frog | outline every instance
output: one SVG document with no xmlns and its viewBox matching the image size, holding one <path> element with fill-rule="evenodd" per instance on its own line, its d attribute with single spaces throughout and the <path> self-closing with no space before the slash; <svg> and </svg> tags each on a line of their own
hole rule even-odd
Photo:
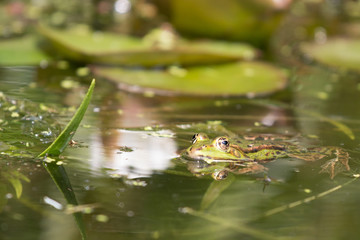
<svg viewBox="0 0 360 240">
<path fill-rule="evenodd" d="M 180 154 L 183 159 L 191 160 L 188 169 L 197 176 L 211 174 L 215 180 L 221 180 L 226 178 L 230 171 L 239 174 L 264 172 L 268 169 L 261 164 L 281 158 L 294 158 L 309 161 L 319 160 L 329 156 L 335 155 L 335 157 L 324 164 L 320 172 L 328 172 L 332 180 L 340 170 L 344 170 L 351 171 L 348 163 L 349 155 L 343 148 L 331 146 L 329 147 L 304 147 L 296 141 L 286 136 L 267 134 L 239 137 L 219 136 L 213 139 L 209 138 L 206 133 L 196 133 L 192 139 L 192 145 Z"/>
</svg>

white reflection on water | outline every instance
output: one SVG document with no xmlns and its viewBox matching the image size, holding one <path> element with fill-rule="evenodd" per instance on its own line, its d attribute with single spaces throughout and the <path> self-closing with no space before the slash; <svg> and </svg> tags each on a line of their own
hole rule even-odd
<svg viewBox="0 0 360 240">
<path fill-rule="evenodd" d="M 155 132 L 143 131 L 138 131 L 116 130 L 115 138 L 113 142 L 112 146 L 106 146 L 103 148 L 103 153 L 99 153 L 100 148 L 99 146 L 100 142 L 99 139 L 94 139 L 95 141 L 90 145 L 94 146 L 92 149 L 92 159 L 91 163 L 93 168 L 105 168 L 110 175 L 115 176 L 125 176 L 129 178 L 149 177 L 154 171 L 159 171 L 164 170 L 170 167 L 170 160 L 176 156 L 177 146 L 174 140 L 169 137 L 160 137 L 165 135 L 170 136 L 174 134 L 169 130 L 163 130 Z M 134 151 L 128 152 L 120 151 L 119 148 L 125 146 L 132 149 Z"/>
<path fill-rule="evenodd" d="M 122 14 L 129 12 L 131 8 L 131 2 L 128 0 L 117 0 L 114 5 L 114 8 L 117 13 Z"/>
</svg>

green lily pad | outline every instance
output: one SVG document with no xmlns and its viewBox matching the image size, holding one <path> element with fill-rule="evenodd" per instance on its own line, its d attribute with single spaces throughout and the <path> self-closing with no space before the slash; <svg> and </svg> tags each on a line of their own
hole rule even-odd
<svg viewBox="0 0 360 240">
<path fill-rule="evenodd" d="M 320 44 L 312 43 L 303 43 L 301 46 L 301 50 L 307 55 L 320 63 L 335 67 L 360 71 L 360 39 L 333 38 L 335 39 L 330 39 L 324 43 Z"/>
<path fill-rule="evenodd" d="M 23 65 L 37 65 L 43 60 L 47 60 L 50 58 L 39 49 L 36 46 L 36 40 L 34 36 L 26 36 L 18 38 L 0 41 L 0 65 L 4 66 Z"/>
<path fill-rule="evenodd" d="M 184 68 L 171 67 L 164 71 L 148 70 L 132 70 L 120 68 L 114 68 L 94 66 L 92 69 L 95 74 L 99 76 L 104 77 L 114 82 L 118 83 L 119 88 L 125 90 L 133 92 L 150 92 L 161 95 L 191 95 L 214 96 L 255 96 L 269 94 L 284 88 L 286 84 L 286 74 L 280 69 L 274 66 L 260 62 L 250 62 L 245 61 L 240 62 L 218 65 L 200 66 L 183 69 Z"/>
<path fill-rule="evenodd" d="M 244 59 L 249 60 L 253 59 L 258 55 L 258 51 L 254 48 L 246 44 L 215 41 L 191 41 L 179 40 L 170 49 L 159 48 L 152 45 L 144 39 L 102 32 L 94 32 L 90 31 L 86 28 L 77 28 L 66 30 L 58 30 L 40 25 L 37 29 L 43 37 L 49 41 L 54 49 L 68 59 L 78 61 L 85 63 L 93 63 L 110 64 L 130 66 L 142 66 L 149 67 L 153 66 L 177 64 L 186 65 L 218 63 Z"/>
<path fill-rule="evenodd" d="M 266 43 L 282 21 L 285 10 L 289 5 L 290 1 L 285 1 L 280 5 L 283 5 L 280 10 L 279 5 L 276 1 L 250 1 L 246 2 L 237 0 L 217 1 L 219 0 L 168 0 L 171 11 L 171 21 L 179 31 L 196 36 L 203 36 L 215 38 L 222 38 L 245 41 L 260 45 L 266 45 Z M 258 17 L 262 16 L 261 21 Z"/>
</svg>

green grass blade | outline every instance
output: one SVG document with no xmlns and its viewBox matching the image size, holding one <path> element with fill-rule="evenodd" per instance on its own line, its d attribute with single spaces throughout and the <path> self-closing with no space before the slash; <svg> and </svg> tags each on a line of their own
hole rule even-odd
<svg viewBox="0 0 360 240">
<path fill-rule="evenodd" d="M 21 197 L 23 189 L 23 186 L 21 180 L 22 180 L 26 182 L 30 182 L 30 178 L 29 180 L 26 176 L 15 170 L 13 171 L 5 171 L 1 173 L 4 178 L 11 184 L 15 191 L 16 195 L 16 197 L 19 199 Z"/>
<path fill-rule="evenodd" d="M 19 198 L 21 197 L 23 188 L 21 181 L 17 178 L 12 177 L 7 180 L 10 182 L 14 189 L 16 194 L 16 197 Z"/>
<path fill-rule="evenodd" d="M 206 209 L 220 196 L 222 192 L 228 188 L 234 181 L 235 179 L 234 175 L 230 174 L 226 179 L 219 181 L 214 180 L 210 185 L 204 195 L 201 204 L 201 210 L 205 210 Z"/>
<path fill-rule="evenodd" d="M 78 205 L 74 191 L 65 169 L 62 165 L 57 165 L 55 161 L 50 163 L 43 161 L 43 164 L 45 168 L 48 172 L 58 188 L 61 191 L 65 198 L 68 204 L 70 204 L 76 206 Z M 76 223 L 77 224 L 83 240 L 87 239 L 85 228 L 85 225 L 82 217 L 82 213 L 78 212 L 74 213 L 73 213 Z"/>
<path fill-rule="evenodd" d="M 355 136 L 352 130 L 346 125 L 340 122 L 327 117 L 322 115 L 318 113 L 305 110 L 300 110 L 304 113 L 308 115 L 316 118 L 322 121 L 327 122 L 331 124 L 337 128 L 338 130 L 342 132 L 346 135 L 352 140 L 355 140 Z"/>
<path fill-rule="evenodd" d="M 68 145 L 83 118 L 91 99 L 95 84 L 95 78 L 91 84 L 86 95 L 74 116 L 65 128 L 50 146 L 37 157 L 42 157 L 46 155 L 57 156 L 63 152 Z M 78 205 L 76 198 L 69 179 L 66 172 L 64 167 L 60 165 L 57 165 L 56 161 L 52 162 L 48 162 L 44 161 L 43 164 L 58 188 L 64 196 L 68 204 L 74 205 Z M 85 226 L 82 218 L 82 214 L 77 212 L 78 213 L 73 213 L 73 215 L 77 224 L 83 239 L 87 239 L 86 235 Z"/>
<path fill-rule="evenodd" d="M 91 99 L 95 84 L 95 79 L 93 79 L 91 84 L 85 97 L 77 111 L 71 120 L 65 128 L 50 146 L 44 151 L 40 154 L 39 153 L 38 157 L 42 157 L 46 155 L 46 154 L 52 156 L 57 156 L 61 154 L 68 145 L 68 143 L 72 138 L 80 123 L 86 111 Z"/>
<path fill-rule="evenodd" d="M 314 118 L 320 121 L 323 121 L 328 123 L 334 126 L 340 131 L 342 132 L 352 140 L 355 140 L 355 136 L 352 130 L 345 124 L 338 121 L 325 116 L 319 113 L 297 107 L 290 106 L 289 104 L 286 104 L 274 101 L 270 101 L 266 100 L 267 101 L 261 100 L 255 100 L 257 101 L 252 101 L 253 104 L 263 106 L 268 106 L 266 107 L 273 105 L 284 108 L 289 109 L 295 110 L 303 114 Z"/>
<path fill-rule="evenodd" d="M 209 213 L 202 211 L 198 211 L 193 209 L 189 207 L 185 207 L 181 209 L 181 212 L 187 214 L 206 220 L 213 223 L 230 229 L 246 235 L 251 236 L 248 238 L 254 239 L 258 239 L 271 240 L 280 239 L 270 233 L 263 231 L 264 230 L 254 228 L 254 227 L 246 225 L 236 221 L 225 218 L 227 217 L 213 215 Z"/>
</svg>

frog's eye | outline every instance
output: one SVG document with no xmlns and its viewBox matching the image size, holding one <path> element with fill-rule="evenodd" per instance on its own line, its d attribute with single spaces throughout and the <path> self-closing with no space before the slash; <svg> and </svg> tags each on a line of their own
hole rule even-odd
<svg viewBox="0 0 360 240">
<path fill-rule="evenodd" d="M 208 137 L 206 134 L 202 133 L 196 133 L 198 134 L 194 134 L 192 138 L 192 142 L 193 144 L 200 140 L 201 142 L 201 140 L 205 140 L 209 138 Z"/>
<path fill-rule="evenodd" d="M 229 149 L 230 145 L 229 141 L 227 137 L 219 137 L 216 142 L 217 147 L 222 150 L 225 151 L 227 151 Z"/>
<path fill-rule="evenodd" d="M 222 171 L 216 171 L 213 173 L 212 174 L 213 179 L 217 180 L 221 180 L 225 179 L 228 175 L 228 171 L 224 170 L 220 170 Z"/>
</svg>

